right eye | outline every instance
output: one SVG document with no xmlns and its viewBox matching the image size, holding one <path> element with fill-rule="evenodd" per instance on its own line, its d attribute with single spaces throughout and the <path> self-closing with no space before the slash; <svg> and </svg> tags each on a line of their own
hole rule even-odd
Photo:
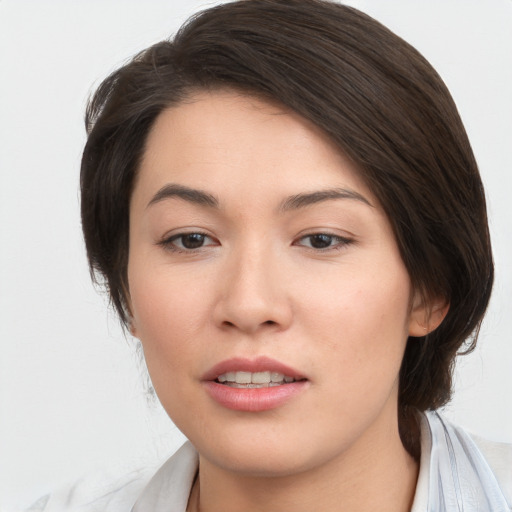
<svg viewBox="0 0 512 512">
<path fill-rule="evenodd" d="M 215 241 L 209 236 L 204 233 L 198 232 L 191 232 L 187 233 L 179 233 L 172 236 L 161 241 L 160 244 L 169 250 L 179 252 L 191 252 L 207 246 L 217 245 Z"/>
</svg>

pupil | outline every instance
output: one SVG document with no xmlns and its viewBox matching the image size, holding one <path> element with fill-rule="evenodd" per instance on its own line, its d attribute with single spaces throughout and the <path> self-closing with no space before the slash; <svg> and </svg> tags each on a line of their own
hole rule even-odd
<svg viewBox="0 0 512 512">
<path fill-rule="evenodd" d="M 188 234 L 183 236 L 182 239 L 182 243 L 185 248 L 189 249 L 193 249 L 201 247 L 203 245 L 205 236 L 201 234 L 197 233 L 191 233 L 193 234 Z"/>
<path fill-rule="evenodd" d="M 330 246 L 332 241 L 332 236 L 324 234 L 319 234 L 315 235 L 311 235 L 311 246 L 314 248 L 325 248 Z"/>
</svg>

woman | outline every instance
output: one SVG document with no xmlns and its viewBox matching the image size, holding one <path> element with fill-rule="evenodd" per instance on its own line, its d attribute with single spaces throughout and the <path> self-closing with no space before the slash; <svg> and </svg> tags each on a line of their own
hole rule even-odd
<svg viewBox="0 0 512 512">
<path fill-rule="evenodd" d="M 89 136 L 82 160 L 82 221 L 91 270 L 106 286 L 123 323 L 141 340 L 153 386 L 170 417 L 190 441 L 151 478 L 140 477 L 87 501 L 91 510 L 175 511 L 328 510 L 509 510 L 511 485 L 503 469 L 512 456 L 510 447 L 476 443 L 462 430 L 450 425 L 433 411 L 450 400 L 452 361 L 465 342 L 473 345 L 492 290 L 493 270 L 484 195 L 477 167 L 453 101 L 438 75 L 413 48 L 370 18 L 353 9 L 328 2 L 309 0 L 248 0 L 217 6 L 192 19 L 171 42 L 162 42 L 147 50 L 102 82 L 86 113 Z M 58 510 L 58 498 L 52 498 L 43 510 Z"/>
</svg>

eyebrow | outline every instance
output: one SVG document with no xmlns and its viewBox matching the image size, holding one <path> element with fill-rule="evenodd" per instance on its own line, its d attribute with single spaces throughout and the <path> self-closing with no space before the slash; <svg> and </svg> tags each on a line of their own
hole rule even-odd
<svg viewBox="0 0 512 512">
<path fill-rule="evenodd" d="M 286 199 L 281 205 L 280 210 L 284 212 L 302 208 L 325 201 L 337 199 L 349 199 L 361 202 L 373 208 L 373 206 L 364 196 L 352 190 L 343 188 L 335 188 L 333 189 L 329 189 L 294 195 Z"/>
<path fill-rule="evenodd" d="M 167 184 L 158 190 L 156 194 L 152 198 L 148 204 L 147 207 L 164 200 L 176 197 L 195 204 L 212 208 L 219 208 L 219 202 L 216 197 L 206 192 L 185 186 L 176 184 Z"/>
<path fill-rule="evenodd" d="M 311 192 L 296 194 L 285 199 L 281 204 L 279 208 L 280 212 L 285 212 L 302 208 L 325 201 L 339 199 L 349 199 L 358 201 L 371 207 L 374 207 L 364 196 L 352 190 L 343 188 L 335 188 Z M 202 206 L 219 209 L 219 200 L 211 194 L 201 190 L 177 184 L 167 184 L 158 190 L 147 205 L 147 207 L 167 199 L 173 198 L 177 198 Z"/>
</svg>

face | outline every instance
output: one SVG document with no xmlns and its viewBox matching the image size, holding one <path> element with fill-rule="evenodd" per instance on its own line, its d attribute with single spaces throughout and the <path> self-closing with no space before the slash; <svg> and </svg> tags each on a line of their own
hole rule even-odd
<svg viewBox="0 0 512 512">
<path fill-rule="evenodd" d="M 296 114 L 254 98 L 227 91 L 197 94 L 192 100 L 161 113 L 150 133 L 130 205 L 130 237 L 128 275 L 133 332 L 142 342 L 147 363 L 156 392 L 172 420 L 194 444 L 205 461 L 227 470 L 260 475 L 288 474 L 317 467 L 360 448 L 396 428 L 398 376 L 408 334 L 417 327 L 417 314 L 408 274 L 401 259 L 388 219 L 351 162 L 335 148 L 321 131 Z"/>
</svg>

